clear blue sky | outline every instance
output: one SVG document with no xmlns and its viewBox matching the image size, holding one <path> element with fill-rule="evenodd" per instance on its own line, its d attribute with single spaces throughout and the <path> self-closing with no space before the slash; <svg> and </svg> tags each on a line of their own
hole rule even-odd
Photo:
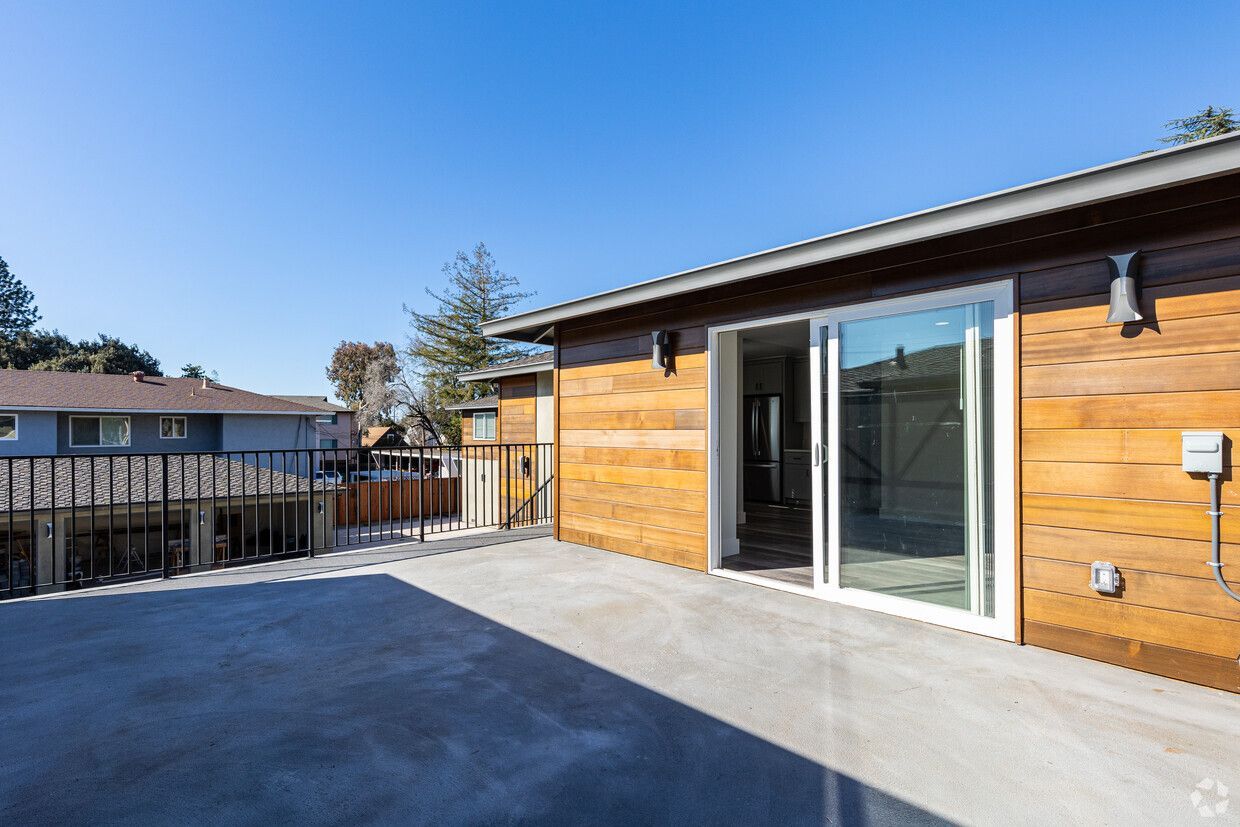
<svg viewBox="0 0 1240 827">
<path fill-rule="evenodd" d="M 484 239 L 501 264 L 547 303 L 1123 157 L 1154 146 L 1163 122 L 1211 103 L 1240 108 L 1240 2 L 977 3 L 613 4 L 309 3 L 12 3 L 0 0 L 0 254 L 36 293 L 46 324 L 77 338 L 105 331 L 152 350 L 169 372 L 192 360 L 218 371 L 224 382 L 266 392 L 327 392 L 323 367 L 340 338 L 403 342 L 407 328 L 402 301 L 419 307 L 453 252 Z"/>
</svg>

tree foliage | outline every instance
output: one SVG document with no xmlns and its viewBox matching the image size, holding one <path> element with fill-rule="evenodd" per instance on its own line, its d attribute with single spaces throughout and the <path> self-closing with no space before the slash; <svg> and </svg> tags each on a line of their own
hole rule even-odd
<svg viewBox="0 0 1240 827">
<path fill-rule="evenodd" d="M 390 366 L 392 373 L 385 377 L 389 383 L 395 374 L 396 352 L 394 346 L 388 342 L 377 341 L 372 344 L 342 340 L 333 352 L 330 362 L 326 370 L 326 376 L 332 383 L 338 398 L 355 411 L 361 410 L 368 380 L 372 378 L 371 364 L 380 364 L 378 370 L 381 376 Z"/>
<path fill-rule="evenodd" d="M 443 291 L 425 290 L 436 303 L 434 312 L 422 313 L 405 306 L 412 330 L 405 352 L 405 387 L 410 390 L 408 405 L 423 427 L 444 443 L 454 444 L 460 441 L 460 415 L 445 409 L 449 405 L 486 395 L 490 388 L 476 383 L 462 383 L 456 375 L 522 355 L 526 350 L 511 343 L 484 338 L 481 328 L 483 323 L 502 316 L 533 293 L 520 291 L 517 277 L 500 271 L 486 245 L 480 242 L 468 253 L 461 251 L 442 268 L 448 284 Z"/>
<path fill-rule="evenodd" d="M 147 351 L 102 333 L 95 339 L 86 339 L 74 342 L 56 330 L 24 330 L 13 336 L 0 337 L 0 366 L 18 369 L 117 374 L 141 371 L 152 376 L 162 375 L 159 361 Z"/>
<path fill-rule="evenodd" d="M 209 371 L 199 364 L 193 363 L 188 363 L 181 367 L 181 377 L 195 379 L 209 379 L 214 382 L 219 382 L 219 377 L 218 372 L 213 370 Z"/>
<path fill-rule="evenodd" d="M 33 294 L 22 281 L 13 275 L 4 259 L 0 257 L 0 337 L 7 339 L 15 336 L 21 332 L 30 330 L 41 317 L 35 304 Z"/>
<path fill-rule="evenodd" d="M 1160 139 L 1161 143 L 1172 145 L 1180 145 L 1232 132 L 1240 128 L 1240 123 L 1230 108 L 1209 106 L 1187 117 L 1171 120 L 1165 124 L 1165 128 L 1173 132 L 1169 135 Z"/>
</svg>

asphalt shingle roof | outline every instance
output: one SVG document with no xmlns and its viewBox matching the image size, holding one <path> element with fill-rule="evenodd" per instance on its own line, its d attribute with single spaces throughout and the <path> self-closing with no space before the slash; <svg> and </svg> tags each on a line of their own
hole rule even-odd
<svg viewBox="0 0 1240 827">
<path fill-rule="evenodd" d="M 161 456 L 91 456 L 0 459 L 0 512 L 29 510 L 32 505 L 36 511 L 49 509 L 52 504 L 52 487 L 55 482 L 55 508 L 137 504 L 161 501 L 163 481 Z M 302 476 L 274 468 L 260 467 L 218 455 L 168 455 L 168 496 L 170 501 L 232 497 L 238 503 L 243 491 L 246 497 L 304 493 L 309 485 L 303 456 Z M 328 484 L 320 480 L 314 483 L 317 494 Z M 297 462 L 297 455 L 289 453 L 289 466 Z M 280 455 L 277 451 L 273 461 L 280 463 Z"/>
<path fill-rule="evenodd" d="M 122 375 L 4 369 L 0 371 L 0 408 L 36 408 L 56 410 L 227 412 L 311 414 L 322 410 L 301 403 L 209 382 L 205 386 L 202 379 L 146 376 L 139 382 L 130 374 Z"/>
</svg>

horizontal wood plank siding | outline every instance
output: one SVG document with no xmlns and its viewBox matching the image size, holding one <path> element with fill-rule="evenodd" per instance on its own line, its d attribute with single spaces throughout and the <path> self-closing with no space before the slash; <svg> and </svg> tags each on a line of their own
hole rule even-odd
<svg viewBox="0 0 1240 827">
<path fill-rule="evenodd" d="M 561 333 L 559 356 L 559 516 L 560 538 L 702 571 L 706 568 L 706 367 L 703 330 L 679 330 L 672 341 L 696 350 L 677 350 L 675 369 L 666 371 L 651 368 L 649 333 L 576 345 L 571 333 Z"/>
<path fill-rule="evenodd" d="M 1086 208 L 696 291 L 622 310 L 562 321 L 557 328 L 560 537 L 592 546 L 701 570 L 707 563 L 707 327 L 1000 279 L 1018 278 L 1019 481 L 1021 633 L 1028 643 L 1235 691 L 1240 684 L 1240 604 L 1228 605 L 1210 578 L 1206 482 L 1179 472 L 1181 429 L 1219 429 L 1240 437 L 1240 178 L 1239 174 Z M 1109 278 L 1106 256 L 1140 249 L 1142 323 L 1131 325 L 1106 324 Z M 1240 493 L 1232 468 L 1224 487 L 1224 555 L 1240 573 Z M 1108 559 L 1120 569 L 1125 588 L 1115 596 L 1095 595 L 1087 586 L 1089 562 Z M 650 367 L 650 330 L 669 330 L 675 369 L 666 373 Z"/>
<path fill-rule="evenodd" d="M 1148 250 L 1140 259 L 1142 324 L 1106 325 L 1108 275 L 1102 260 L 1022 274 L 1022 573 L 1024 638 L 1029 643 L 1230 690 L 1240 689 L 1240 606 L 1218 588 L 1209 565 L 1208 483 L 1180 471 L 1182 429 L 1222 430 L 1233 438 L 1240 436 L 1240 237 Z M 1240 487 L 1232 467 L 1222 483 L 1224 559 L 1239 560 Z M 1090 562 L 1110 560 L 1120 571 L 1122 588 L 1116 595 L 1098 595 L 1088 587 Z"/>
</svg>

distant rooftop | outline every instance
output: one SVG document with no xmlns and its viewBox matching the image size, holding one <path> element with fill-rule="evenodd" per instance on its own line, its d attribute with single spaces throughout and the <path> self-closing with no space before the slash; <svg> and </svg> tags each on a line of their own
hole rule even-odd
<svg viewBox="0 0 1240 827">
<path fill-rule="evenodd" d="M 2 369 L 0 373 L 0 409 L 95 411 L 101 412 L 122 411 L 136 412 L 296 414 L 304 415 L 322 412 L 320 408 L 273 396 L 260 394 L 199 379 L 147 376 Z"/>
<path fill-rule="evenodd" d="M 319 410 L 337 413 L 350 413 L 351 409 L 332 402 L 326 397 L 311 395 L 290 395 L 276 394 L 274 398 L 296 403 Z"/>
<path fill-rule="evenodd" d="M 445 406 L 446 410 L 456 411 L 479 410 L 495 409 L 498 408 L 499 399 L 498 395 L 489 395 L 480 398 Z"/>
<path fill-rule="evenodd" d="M 535 373 L 548 369 L 552 366 L 553 353 L 550 349 L 520 357 L 504 362 L 459 374 L 458 378 L 464 381 L 482 381 L 512 375 L 519 375 L 525 373 Z"/>
</svg>

